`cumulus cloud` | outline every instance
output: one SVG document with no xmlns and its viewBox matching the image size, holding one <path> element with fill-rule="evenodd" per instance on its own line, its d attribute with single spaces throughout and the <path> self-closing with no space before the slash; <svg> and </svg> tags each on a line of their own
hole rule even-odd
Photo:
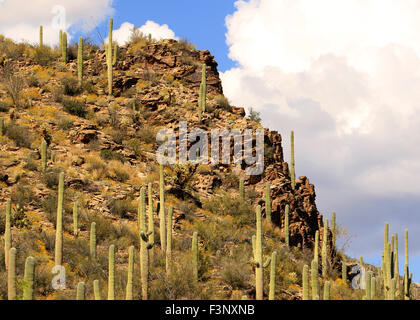
<svg viewBox="0 0 420 320">
<path fill-rule="evenodd" d="M 144 25 L 139 28 L 139 31 L 146 35 L 151 34 L 153 38 L 157 40 L 166 39 L 178 39 L 173 31 L 169 28 L 167 24 L 160 25 L 153 21 L 148 20 Z M 134 24 L 128 22 L 124 22 L 118 29 L 113 32 L 113 41 L 115 41 L 122 45 L 129 41 L 131 33 L 134 27 Z"/>
<path fill-rule="evenodd" d="M 378 252 L 381 248 L 365 246 L 365 242 L 375 231 L 382 230 L 382 223 L 387 220 L 394 221 L 397 231 L 410 226 L 408 216 L 417 210 L 417 202 L 420 192 L 416 182 L 420 179 L 420 151 L 417 147 L 420 141 L 420 89 L 420 1 L 376 0 L 292 0 L 240 0 L 235 3 L 236 11 L 226 18 L 227 34 L 230 58 L 238 62 L 238 66 L 221 74 L 226 96 L 235 104 L 261 111 L 264 125 L 283 133 L 286 155 L 289 151 L 288 138 L 290 130 L 295 130 L 297 174 L 308 175 L 317 188 L 319 208 L 328 215 L 333 210 L 337 210 L 341 220 L 357 237 L 352 247 L 358 254 Z M 369 216 L 370 227 L 367 231 L 363 216 Z M 412 244 L 413 250 L 420 251 L 420 246 Z"/>
<path fill-rule="evenodd" d="M 87 31 L 92 29 L 105 18 L 113 14 L 114 10 L 111 6 L 113 0 L 63 0 L 59 1 L 51 0 L 31 0 L 29 5 L 27 0 L 3 0 L 0 4 L 0 33 L 17 41 L 25 40 L 31 43 L 38 43 L 39 39 L 39 28 L 42 24 L 44 31 L 44 42 L 51 45 L 58 43 L 58 33 L 60 29 L 66 30 L 74 26 L 82 30 Z"/>
</svg>

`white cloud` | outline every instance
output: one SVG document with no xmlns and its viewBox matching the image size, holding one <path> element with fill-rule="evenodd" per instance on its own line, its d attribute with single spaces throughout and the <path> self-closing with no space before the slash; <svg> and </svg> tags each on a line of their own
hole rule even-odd
<svg viewBox="0 0 420 320">
<path fill-rule="evenodd" d="M 308 175 L 317 186 L 318 202 L 321 209 L 333 210 L 339 196 L 348 207 L 342 208 L 349 217 L 344 218 L 356 234 L 362 222 L 351 221 L 350 215 L 368 209 L 357 207 L 357 199 L 371 195 L 373 199 L 393 199 L 404 195 L 404 201 L 420 196 L 418 185 L 420 178 L 419 151 L 420 135 L 420 48 L 420 1 L 376 0 L 254 0 L 246 1 L 240 0 L 235 3 L 237 9 L 234 14 L 226 18 L 228 44 L 230 49 L 229 56 L 240 65 L 221 74 L 225 94 L 235 104 L 261 111 L 264 125 L 283 133 L 286 155 L 289 151 L 288 143 L 290 130 L 295 129 L 297 173 Z M 383 212 L 379 202 L 371 205 L 369 214 L 376 215 L 380 229 L 383 216 L 396 214 L 387 208 Z M 399 212 L 402 225 L 408 212 Z M 363 234 L 357 241 L 363 242 Z M 412 211 L 418 210 L 413 206 Z"/>
<path fill-rule="evenodd" d="M 44 30 L 44 43 L 51 44 L 57 44 L 59 28 L 57 25 L 57 17 L 63 14 L 59 11 L 52 11 L 57 5 L 62 6 L 65 10 L 65 25 L 63 29 L 67 29 L 71 27 L 76 26 L 84 31 L 88 31 L 92 29 L 105 18 L 113 14 L 114 10 L 111 6 L 113 0 L 63 0 L 59 1 L 53 0 L 31 0 L 29 4 L 27 0 L 4 0 L 0 5 L 0 33 L 17 41 L 25 40 L 31 43 L 39 43 L 39 26 L 42 25 Z"/>
<path fill-rule="evenodd" d="M 153 38 L 157 40 L 166 39 L 178 39 L 173 31 L 169 28 L 167 24 L 160 25 L 152 21 L 148 20 L 144 25 L 139 28 L 139 31 L 147 35 L 151 34 Z M 132 30 L 135 27 L 133 23 L 125 22 L 118 29 L 113 32 L 113 41 L 117 41 L 120 45 L 124 45 L 125 43 L 129 41 Z"/>
</svg>

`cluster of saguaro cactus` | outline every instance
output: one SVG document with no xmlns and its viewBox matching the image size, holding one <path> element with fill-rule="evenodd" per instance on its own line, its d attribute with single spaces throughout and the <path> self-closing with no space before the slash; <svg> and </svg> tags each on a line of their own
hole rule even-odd
<svg viewBox="0 0 420 320">
<path fill-rule="evenodd" d="M 266 181 L 265 201 L 265 207 L 266 215 L 266 219 L 270 222 L 272 221 L 271 216 L 271 200 L 270 187 L 270 183 Z"/>
<path fill-rule="evenodd" d="M 284 228 L 285 232 L 284 231 L 285 239 L 285 243 L 288 247 L 289 245 L 290 240 L 289 227 L 289 205 L 286 205 L 285 210 L 285 220 L 284 224 L 285 224 Z"/>
<path fill-rule="evenodd" d="M 78 67 L 78 79 L 80 88 L 82 86 L 83 78 L 83 73 L 84 69 L 83 64 L 84 59 L 83 56 L 83 38 L 81 37 L 79 38 L 78 49 L 77 65 Z"/>
<path fill-rule="evenodd" d="M 64 174 L 62 171 L 59 176 L 58 199 L 57 212 L 56 223 L 56 227 L 55 250 L 55 265 L 62 266 L 63 240 L 63 213 L 64 191 Z"/>
<path fill-rule="evenodd" d="M 146 218 L 145 195 L 145 190 L 143 186 L 140 191 L 140 197 L 138 210 L 139 222 L 140 246 L 140 259 L 141 263 L 140 268 L 141 273 L 142 293 L 142 299 L 147 301 L 148 297 L 148 293 L 149 271 L 149 250 L 153 248 L 154 244 L 149 238 L 151 234 L 146 226 Z"/>
<path fill-rule="evenodd" d="M 41 157 L 41 161 L 42 171 L 45 173 L 47 165 L 47 144 L 45 140 L 46 139 L 42 139 L 40 150 Z"/>
<path fill-rule="evenodd" d="M 322 250 L 321 254 L 322 260 L 322 277 L 325 278 L 327 277 L 328 269 L 327 249 L 328 233 L 328 219 L 325 219 L 324 225 L 323 228 Z"/>
<path fill-rule="evenodd" d="M 295 173 L 295 164 L 294 145 L 294 131 L 291 131 L 291 155 L 290 172 L 290 176 L 292 189 L 295 189 L 296 176 Z"/>
<path fill-rule="evenodd" d="M 109 22 L 109 31 L 108 44 L 106 50 L 107 69 L 108 71 L 108 94 L 112 97 L 113 87 L 113 49 L 112 51 L 113 45 L 113 35 L 112 37 L 113 29 L 113 19 L 111 18 Z"/>
<path fill-rule="evenodd" d="M 253 250 L 255 270 L 256 284 L 256 300 L 262 300 L 263 298 L 264 279 L 263 270 L 264 268 L 268 267 L 271 261 L 271 257 L 267 258 L 266 262 L 264 264 L 263 261 L 262 236 L 262 231 L 261 210 L 261 206 L 258 206 L 256 212 L 256 228 L 257 226 L 256 236 L 252 237 Z"/>
<path fill-rule="evenodd" d="M 109 261 L 108 270 L 108 300 L 115 300 L 115 247 L 112 243 L 109 248 L 109 256 L 108 263 Z"/>
</svg>

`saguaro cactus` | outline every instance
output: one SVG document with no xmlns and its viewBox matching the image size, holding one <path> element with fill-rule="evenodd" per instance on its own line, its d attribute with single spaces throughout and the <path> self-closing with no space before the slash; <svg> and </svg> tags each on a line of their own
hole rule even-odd
<svg viewBox="0 0 420 320">
<path fill-rule="evenodd" d="M 365 280 L 366 281 L 365 285 L 366 295 L 366 299 L 368 300 L 372 300 L 371 283 L 372 285 L 372 272 L 370 271 L 368 272 L 367 272 Z"/>
<path fill-rule="evenodd" d="M 92 260 L 96 260 L 96 223 L 94 222 L 91 223 L 90 236 L 90 256 Z"/>
<path fill-rule="evenodd" d="M 24 274 L 23 296 L 23 300 L 33 300 L 34 284 L 35 263 L 35 259 L 31 256 L 30 256 L 26 258 Z"/>
<path fill-rule="evenodd" d="M 303 295 L 303 300 L 309 300 L 309 269 L 308 265 L 304 265 L 303 270 L 302 277 Z"/>
<path fill-rule="evenodd" d="M 328 270 L 327 251 L 328 231 L 328 219 L 325 219 L 325 221 L 323 229 L 322 256 L 322 277 L 325 278 L 327 277 Z"/>
<path fill-rule="evenodd" d="M 294 131 L 291 131 L 291 153 L 290 176 L 292 189 L 295 189 L 296 176 L 295 173 L 295 165 L 294 146 Z"/>
<path fill-rule="evenodd" d="M 4 127 L 4 119 L 2 118 L 0 118 L 0 137 L 4 136 L 3 135 Z"/>
<path fill-rule="evenodd" d="M 244 179 L 241 178 L 239 184 L 240 182 L 239 187 L 240 199 L 243 203 L 245 201 L 245 197 L 244 184 Z"/>
<path fill-rule="evenodd" d="M 134 262 L 134 246 L 130 246 L 129 249 L 129 254 L 128 273 L 127 277 L 126 294 L 126 300 L 132 300 L 133 298 L 133 282 Z"/>
<path fill-rule="evenodd" d="M 115 247 L 114 245 L 110 245 L 109 250 L 109 256 L 108 277 L 108 300 L 115 300 Z"/>
<path fill-rule="evenodd" d="M 332 240 L 332 244 L 334 248 L 336 244 L 336 213 L 334 212 L 332 212 L 331 223 Z"/>
<path fill-rule="evenodd" d="M 148 292 L 149 270 L 149 251 L 154 245 L 149 238 L 151 234 L 146 227 L 146 219 L 145 196 L 145 190 L 143 186 L 140 191 L 140 195 L 138 211 L 139 219 L 140 248 L 141 270 L 142 296 L 143 301 L 148 299 Z"/>
<path fill-rule="evenodd" d="M 15 300 L 16 298 L 16 249 L 14 248 L 10 248 L 9 253 L 9 258 L 8 279 L 8 300 Z"/>
<path fill-rule="evenodd" d="M 79 236 L 78 235 L 78 201 L 76 201 L 75 203 L 74 201 L 73 212 L 73 232 L 75 237 Z"/>
<path fill-rule="evenodd" d="M 78 79 L 80 88 L 82 86 L 83 78 L 83 73 L 84 69 L 83 66 L 83 59 L 84 61 L 83 54 L 83 38 L 81 37 L 79 38 L 78 51 L 78 56 L 77 60 L 78 68 Z"/>
<path fill-rule="evenodd" d="M 404 297 L 405 301 L 410 299 L 410 287 L 412 279 L 412 275 L 409 274 L 409 263 L 408 244 L 408 230 L 406 229 L 404 233 L 405 237 L 405 256 L 404 275 Z"/>
<path fill-rule="evenodd" d="M 330 282 L 328 281 L 327 280 L 324 284 L 323 300 L 330 300 Z"/>
<path fill-rule="evenodd" d="M 41 159 L 42 171 L 45 173 L 47 165 L 47 144 L 45 140 L 46 139 L 42 139 L 40 150 L 41 155 Z"/>
<path fill-rule="evenodd" d="M 319 300 L 319 292 L 318 273 L 318 264 L 316 260 L 313 260 L 311 264 L 311 277 L 312 295 L 312 300 Z"/>
<path fill-rule="evenodd" d="M 275 300 L 275 296 L 276 280 L 276 270 L 277 252 L 275 251 L 272 253 L 271 262 L 270 279 L 269 300 Z"/>
<path fill-rule="evenodd" d="M 43 47 L 43 26 L 40 26 L 40 35 L 39 46 L 42 47 Z"/>
<path fill-rule="evenodd" d="M 61 48 L 62 52 L 62 59 L 64 63 L 67 63 L 67 34 L 68 33 L 64 32 L 62 34 L 62 44 Z"/>
<path fill-rule="evenodd" d="M 266 186 L 265 201 L 266 219 L 271 222 L 272 221 L 271 216 L 271 200 L 270 187 L 270 183 L 268 182 L 266 182 Z"/>
<path fill-rule="evenodd" d="M 113 30 L 113 19 L 111 18 L 109 22 L 109 32 L 108 45 L 106 51 L 107 64 L 108 76 L 108 93 L 111 97 L 112 94 L 113 88 L 113 67 L 112 60 L 113 56 L 112 52 L 113 42 L 112 36 Z"/>
<path fill-rule="evenodd" d="M 171 206 L 170 205 L 168 213 L 167 230 L 167 240 L 166 259 L 166 273 L 167 277 L 171 272 L 172 266 L 172 227 L 173 207 Z"/>
<path fill-rule="evenodd" d="M 289 245 L 290 238 L 289 233 L 289 205 L 286 205 L 285 210 L 285 242 L 288 247 Z"/>
<path fill-rule="evenodd" d="M 85 283 L 83 282 L 79 282 L 77 286 L 77 291 L 76 300 L 85 300 Z"/>
<path fill-rule="evenodd" d="M 262 238 L 262 233 L 261 210 L 261 206 L 258 206 L 256 212 L 256 228 L 257 226 L 256 236 L 253 236 L 252 243 L 253 243 L 254 261 L 255 266 L 256 288 L 256 300 L 262 300 L 263 298 L 264 278 L 263 273 L 263 269 L 267 267 L 271 261 L 270 256 L 264 264 L 263 261 Z"/>
<path fill-rule="evenodd" d="M 399 278 L 400 280 L 399 271 L 399 263 L 398 244 L 398 234 L 397 232 L 394 236 L 394 243 L 395 241 L 394 252 L 393 257 L 394 265 L 393 267 L 396 280 L 396 290 L 398 291 L 400 287 L 400 283 Z"/>
<path fill-rule="evenodd" d="M 94 290 L 94 294 L 95 300 L 101 300 L 100 289 L 99 284 L 99 280 L 94 280 L 93 283 Z"/>
<path fill-rule="evenodd" d="M 160 185 L 159 183 L 160 191 L 160 208 L 159 212 L 160 226 L 160 235 L 161 249 L 164 254 L 166 254 L 166 235 L 165 208 L 165 204 L 164 179 L 164 171 L 162 163 L 160 166 Z"/>
<path fill-rule="evenodd" d="M 193 277 L 195 283 L 199 282 L 198 281 L 198 233 L 196 232 L 193 233 L 192 243 L 192 247 L 191 251 L 192 255 Z"/>
<path fill-rule="evenodd" d="M 347 282 L 347 266 L 345 262 L 346 261 L 342 261 L 342 280 L 345 282 Z"/>
<path fill-rule="evenodd" d="M 206 78 L 206 66 L 204 63 L 202 66 L 202 79 L 200 87 L 199 100 L 199 109 L 203 112 L 207 111 L 206 110 L 206 95 L 207 91 Z"/>
<path fill-rule="evenodd" d="M 62 42 L 63 36 L 63 32 L 61 29 L 59 32 L 59 50 L 62 51 L 62 47 L 63 41 Z"/>
<path fill-rule="evenodd" d="M 371 298 L 374 299 L 376 295 L 376 278 L 372 276 L 371 279 Z"/>
<path fill-rule="evenodd" d="M 62 264 L 63 240 L 63 234 L 62 223 L 63 219 L 62 215 L 63 213 L 64 191 L 64 174 L 62 171 L 59 176 L 58 199 L 57 213 L 56 222 L 56 227 L 55 250 L 55 265 L 57 265 L 61 266 Z"/>
<path fill-rule="evenodd" d="M 152 183 L 149 183 L 148 186 L 148 233 L 150 233 L 149 240 L 150 242 L 154 243 L 155 241 L 154 223 L 153 210 L 153 198 L 152 187 Z M 153 263 L 154 257 L 154 247 L 149 250 L 149 255 L 150 263 Z"/>
<path fill-rule="evenodd" d="M 112 64 L 114 67 L 117 61 L 118 61 L 119 47 L 117 43 L 115 43 L 114 46 L 113 53 Z"/>
<path fill-rule="evenodd" d="M 319 258 L 319 230 L 317 230 L 315 234 L 314 252 L 314 259 L 318 264 Z"/>
<path fill-rule="evenodd" d="M 11 233 L 11 200 L 9 199 L 8 198 L 6 206 L 5 225 L 5 232 L 4 239 L 5 245 L 4 249 L 5 255 L 5 264 L 6 270 L 8 269 L 9 265 L 9 251 L 11 247 L 12 238 Z"/>
</svg>

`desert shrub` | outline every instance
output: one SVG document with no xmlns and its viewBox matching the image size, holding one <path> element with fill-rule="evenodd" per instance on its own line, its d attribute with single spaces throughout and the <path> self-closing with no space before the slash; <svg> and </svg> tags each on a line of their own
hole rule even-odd
<svg viewBox="0 0 420 320">
<path fill-rule="evenodd" d="M 32 134 L 26 126 L 22 126 L 17 124 L 17 123 L 11 121 L 7 125 L 5 129 L 6 136 L 7 136 L 16 143 L 16 146 L 21 147 L 30 148 L 31 144 L 33 140 Z"/>
<path fill-rule="evenodd" d="M 11 195 L 11 199 L 14 204 L 18 204 L 22 209 L 24 207 L 31 202 L 34 198 L 33 188 L 32 187 L 26 179 L 23 179 L 18 182 L 18 184 L 13 187 Z"/>
<path fill-rule="evenodd" d="M 229 100 L 223 95 L 218 95 L 214 98 L 217 105 L 219 107 L 225 110 L 230 111 L 232 110 Z"/>
<path fill-rule="evenodd" d="M 80 87 L 77 79 L 73 77 L 64 77 L 60 79 L 63 94 L 72 96 L 76 95 L 80 93 Z"/>
<path fill-rule="evenodd" d="M 249 261 L 250 257 L 250 251 L 245 250 L 250 248 L 239 247 L 241 248 L 235 249 L 232 255 L 226 256 L 223 257 L 221 263 L 221 276 L 222 280 L 232 287 L 232 289 L 245 289 L 250 287 L 252 271 L 250 265 Z"/>
<path fill-rule="evenodd" d="M 73 115 L 80 117 L 85 117 L 87 113 L 87 109 L 85 104 L 82 102 L 77 100 L 71 99 L 63 99 L 62 102 L 63 106 L 66 111 L 67 112 Z"/>
<path fill-rule="evenodd" d="M 260 113 L 256 111 L 251 107 L 249 110 L 249 119 L 252 121 L 254 121 L 258 123 L 259 125 L 261 122 L 261 120 Z"/>
<path fill-rule="evenodd" d="M 155 127 L 147 125 L 140 127 L 136 134 L 137 137 L 147 144 L 151 144 L 156 142 L 157 129 Z"/>
<path fill-rule="evenodd" d="M 196 49 L 196 45 L 190 41 L 186 38 L 182 38 L 174 45 L 174 49 L 177 50 L 186 50 L 191 51 Z"/>
<path fill-rule="evenodd" d="M 0 77 L 1 81 L 4 85 L 6 91 L 12 100 L 14 105 L 18 108 L 24 107 L 25 103 L 22 92 L 25 87 L 25 82 L 22 76 L 17 72 L 15 72 L 15 66 L 11 63 L 7 63 L 1 70 Z"/>
<path fill-rule="evenodd" d="M 40 46 L 36 47 L 35 46 L 32 57 L 36 63 L 42 66 L 48 66 L 50 65 L 57 59 L 58 55 L 50 48 L 46 46 L 38 47 Z"/>
<path fill-rule="evenodd" d="M 48 167 L 43 177 L 43 181 L 46 186 L 50 189 L 57 189 L 59 181 L 59 177 L 60 173 L 64 170 L 60 167 L 56 166 L 52 167 Z"/>
<path fill-rule="evenodd" d="M 238 188 L 239 184 L 239 177 L 235 174 L 232 172 L 225 174 L 223 180 L 223 185 L 228 188 Z"/>
<path fill-rule="evenodd" d="M 121 218 L 126 218 L 130 216 L 130 213 L 135 213 L 137 209 L 133 202 L 131 198 L 121 200 L 113 198 L 109 200 L 107 205 L 111 213 Z"/>
<path fill-rule="evenodd" d="M 64 116 L 60 116 L 58 120 L 58 125 L 61 130 L 68 130 L 73 126 L 74 120 L 72 118 Z"/>
<path fill-rule="evenodd" d="M 113 179 L 119 182 L 125 183 L 128 179 L 129 181 L 130 176 L 128 172 L 123 168 L 114 167 L 112 170 L 113 175 L 112 176 Z"/>
<path fill-rule="evenodd" d="M 12 106 L 9 102 L 5 101 L 0 101 L 0 112 L 8 112 L 9 110 Z"/>
<path fill-rule="evenodd" d="M 100 153 L 101 158 L 108 161 L 113 160 L 117 160 L 123 163 L 126 161 L 125 157 L 121 154 L 117 152 L 107 149 L 102 149 Z"/>
<path fill-rule="evenodd" d="M 42 205 L 43 210 L 46 214 L 47 219 L 56 227 L 57 210 L 58 202 L 58 196 L 56 193 L 52 193 L 43 200 Z M 68 231 L 72 230 L 71 226 L 72 222 L 72 202 L 68 201 L 68 197 L 66 197 L 66 189 L 65 193 L 63 205 L 63 226 L 64 230 Z"/>
<path fill-rule="evenodd" d="M 38 169 L 39 165 L 35 159 L 34 159 L 33 155 L 29 154 L 26 158 L 24 168 L 31 171 L 36 171 Z"/>
</svg>

